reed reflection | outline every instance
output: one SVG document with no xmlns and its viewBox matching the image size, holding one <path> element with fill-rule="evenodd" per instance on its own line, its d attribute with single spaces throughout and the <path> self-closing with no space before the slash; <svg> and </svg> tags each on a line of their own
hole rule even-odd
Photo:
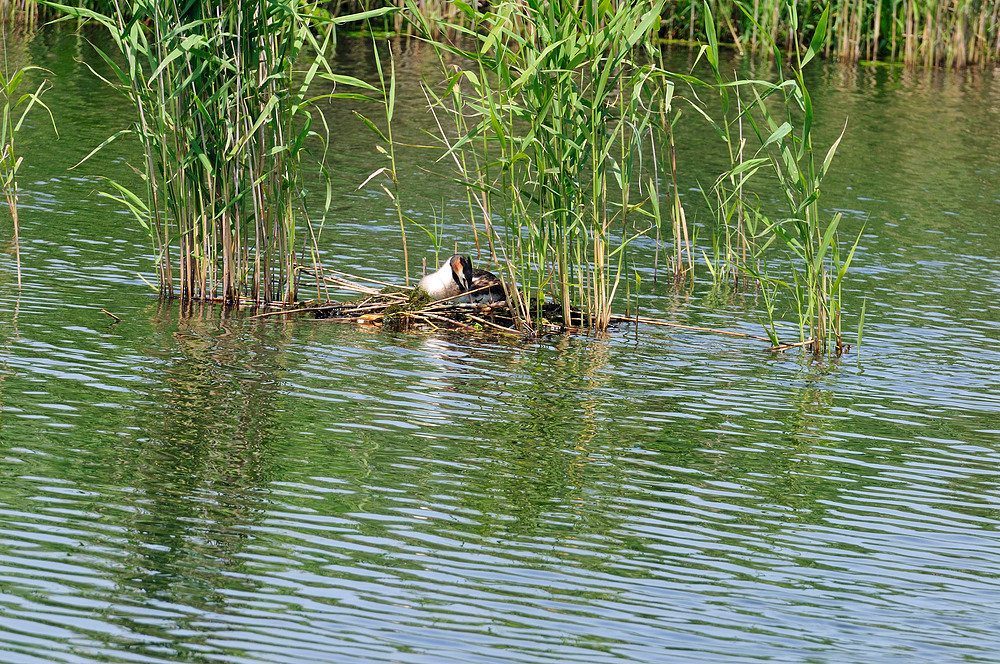
<svg viewBox="0 0 1000 664">
<path fill-rule="evenodd" d="M 201 608 L 223 601 L 221 594 L 228 588 L 246 586 L 243 574 L 219 574 L 219 570 L 241 572 L 244 563 L 240 555 L 253 545 L 252 527 L 264 517 L 268 484 L 275 478 L 277 438 L 274 419 L 280 392 L 282 349 L 287 339 L 280 324 L 256 327 L 213 316 L 198 304 L 179 308 L 175 302 L 161 302 L 155 314 L 159 345 L 148 349 L 157 364 L 153 382 L 142 397 L 142 407 L 136 411 L 135 434 L 129 442 L 136 453 L 120 454 L 116 481 L 129 489 L 120 495 L 125 507 L 135 510 L 128 524 L 128 560 L 117 579 L 123 590 Z"/>
</svg>

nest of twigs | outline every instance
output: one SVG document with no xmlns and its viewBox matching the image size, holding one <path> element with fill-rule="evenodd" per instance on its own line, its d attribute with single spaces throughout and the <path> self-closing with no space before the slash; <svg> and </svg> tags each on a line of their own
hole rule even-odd
<svg viewBox="0 0 1000 664">
<path fill-rule="evenodd" d="M 291 314 L 314 314 L 316 318 L 342 322 L 349 322 L 397 331 L 415 329 L 484 331 L 519 337 L 565 332 L 591 332 L 583 313 L 571 310 L 569 325 L 565 323 L 559 304 L 543 304 L 540 308 L 533 302 L 529 308 L 533 316 L 531 321 L 519 321 L 506 303 L 466 303 L 458 302 L 466 293 L 434 301 L 420 289 L 403 287 L 327 269 L 317 282 L 332 285 L 339 289 L 358 293 L 358 297 L 346 302 L 325 302 L 303 303 L 293 308 L 259 314 L 251 318 Z M 611 325 L 644 324 L 739 337 L 772 343 L 767 337 L 738 332 L 686 325 L 635 315 L 611 315 Z M 766 351 L 779 352 L 812 344 L 813 339 L 803 342 L 771 345 Z M 381 288 L 364 285 L 372 283 Z M 307 274 L 315 274 L 307 270 L 301 271 Z"/>
<path fill-rule="evenodd" d="M 463 295 L 441 300 L 433 301 L 422 290 L 414 288 L 387 287 L 378 292 L 344 303 L 331 302 L 309 308 L 318 318 L 369 325 L 396 331 L 403 331 L 415 328 L 487 330 L 507 334 L 521 334 L 516 321 L 505 303 L 490 303 L 474 304 L 457 302 Z"/>
<path fill-rule="evenodd" d="M 396 286 L 370 279 L 327 270 L 320 281 L 342 290 L 358 293 L 358 297 L 342 302 L 331 301 L 300 304 L 293 308 L 259 314 L 255 317 L 274 316 L 284 314 L 312 314 L 316 317 L 332 321 L 349 322 L 396 331 L 416 329 L 446 329 L 484 331 L 521 337 L 535 335 L 541 332 L 582 331 L 582 314 L 572 311 L 573 326 L 561 323 L 562 311 L 558 305 L 546 304 L 540 308 L 540 316 L 528 325 L 516 318 L 506 303 L 475 303 L 459 302 L 467 293 L 433 301 L 421 289 Z M 365 285 L 370 282 L 382 288 Z"/>
</svg>

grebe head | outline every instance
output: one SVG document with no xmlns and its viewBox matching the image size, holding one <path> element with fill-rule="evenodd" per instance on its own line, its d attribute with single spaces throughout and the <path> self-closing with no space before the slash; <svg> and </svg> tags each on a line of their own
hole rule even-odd
<svg viewBox="0 0 1000 664">
<path fill-rule="evenodd" d="M 473 271 L 470 258 L 466 256 L 455 254 L 448 259 L 447 263 L 451 268 L 452 278 L 459 287 L 462 292 L 470 290 L 473 275 Z"/>
</svg>

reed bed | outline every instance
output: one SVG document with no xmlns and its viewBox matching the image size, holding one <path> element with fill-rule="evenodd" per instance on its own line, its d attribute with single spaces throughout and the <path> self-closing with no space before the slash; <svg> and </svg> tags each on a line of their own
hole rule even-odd
<svg viewBox="0 0 1000 664">
<path fill-rule="evenodd" d="M 161 294 L 189 300 L 257 301 L 296 301 L 299 259 L 321 271 L 316 243 L 324 221 L 311 219 L 304 203 L 303 169 L 311 166 L 326 180 L 324 153 L 328 142 L 327 122 L 316 101 L 349 93 L 336 92 L 315 96 L 308 90 L 313 82 L 325 79 L 329 86 L 348 85 L 375 90 L 357 79 L 332 74 L 325 57 L 334 38 L 334 20 L 307 1 L 192 3 L 175 0 L 114 1 L 114 10 L 105 14 L 84 7 L 49 4 L 67 17 L 95 22 L 106 29 L 119 53 L 106 53 L 96 46 L 105 67 L 98 74 L 133 105 L 134 123 L 96 148 L 94 153 L 117 139 L 134 138 L 141 144 L 146 159 L 138 170 L 146 191 L 136 192 L 115 181 L 104 194 L 131 210 L 136 220 L 149 234 L 156 260 Z"/>
<path fill-rule="evenodd" d="M 718 38 L 740 51 L 768 55 L 770 42 L 778 43 L 790 53 L 794 36 L 793 21 L 811 31 L 826 7 L 830 7 L 829 31 L 821 50 L 824 56 L 850 62 L 865 60 L 885 60 L 914 66 L 985 67 L 1000 62 L 1000 3 L 995 0 L 832 0 L 743 0 L 679 0 L 663 4 L 659 36 L 670 41 L 707 43 L 708 37 L 703 18 L 710 16 Z M 316 4 L 327 14 L 362 28 L 404 35 L 414 27 L 399 13 L 386 13 L 371 26 L 350 17 L 374 8 L 402 9 L 405 0 L 339 0 Z M 456 24 L 467 29 L 475 26 L 462 7 L 472 5 L 484 9 L 500 8 L 504 3 L 461 3 L 448 0 L 414 0 L 413 4 L 436 25 Z M 28 24 L 58 18 L 60 10 L 50 3 L 33 0 L 1 0 L 0 20 Z M 113 0 L 82 0 L 76 5 L 108 15 L 116 10 Z"/>
<path fill-rule="evenodd" d="M 755 80 L 726 80 L 719 67 L 718 45 L 708 19 L 709 44 L 706 51 L 722 100 L 724 119 L 718 130 L 728 146 L 732 167 L 718 178 L 710 194 L 705 193 L 716 214 L 722 238 L 715 243 L 715 260 L 705 259 L 716 281 L 728 272 L 736 280 L 745 276 L 761 289 L 767 317 L 764 327 L 773 343 L 779 345 L 775 314 L 775 299 L 781 291 L 790 296 L 796 310 L 800 342 L 794 345 L 808 346 L 817 356 L 829 352 L 840 355 L 849 348 L 842 335 L 842 285 L 861 236 L 845 249 L 839 239 L 840 212 L 827 218 L 819 206 L 821 188 L 847 126 L 819 160 L 820 147 L 814 144 L 813 131 L 814 111 L 803 71 L 823 47 L 830 12 L 822 12 L 807 48 L 799 48 L 797 36 L 791 60 L 786 63 L 778 44 L 770 43 L 778 74 L 778 82 Z M 783 216 L 764 213 L 752 188 L 766 174 L 772 175 L 783 196 Z M 767 272 L 767 259 L 774 256 L 772 245 L 784 245 L 790 266 L 783 278 Z M 728 114 L 734 99 L 736 114 Z"/>
<path fill-rule="evenodd" d="M 438 122 L 445 160 L 454 166 L 453 177 L 467 186 L 471 219 L 476 219 L 492 260 L 502 266 L 502 275 L 520 326 L 529 327 L 546 301 L 558 303 L 568 326 L 570 311 L 582 310 L 587 326 L 602 331 L 610 322 L 613 302 L 632 287 L 628 253 L 629 243 L 660 228 L 661 188 L 659 159 L 674 146 L 666 135 L 671 126 L 673 83 L 656 63 L 652 45 L 664 1 L 608 3 L 600 7 L 568 0 L 544 2 L 531 0 L 521 3 L 504 3 L 484 12 L 464 4 L 464 12 L 473 29 L 430 19 L 411 0 L 406 3 L 421 32 L 439 52 L 447 84 L 443 94 L 428 86 L 427 95 Z M 445 56 L 459 56 L 461 64 L 448 61 Z M 685 234 L 678 217 L 677 234 Z"/>
<path fill-rule="evenodd" d="M 122 0 L 107 15 L 81 7 L 55 5 L 69 17 L 94 21 L 108 30 L 119 53 L 102 53 L 106 81 L 134 105 L 135 123 L 94 150 L 124 138 L 138 138 L 146 157 L 139 171 L 146 191 L 137 193 L 114 181 L 105 194 L 127 207 L 149 234 L 157 264 L 160 294 L 185 300 L 275 306 L 274 315 L 302 312 L 400 329 L 416 326 L 482 329 L 523 337 L 557 331 L 603 332 L 613 325 L 630 322 L 703 329 L 615 313 L 643 286 L 630 256 L 630 244 L 671 229 L 670 272 L 679 281 L 693 278 L 692 243 L 677 188 L 674 131 L 682 102 L 714 124 L 729 147 L 732 167 L 718 179 L 711 194 L 725 235 L 712 268 L 752 278 L 765 292 L 767 337 L 728 333 L 769 342 L 773 351 L 808 345 L 814 353 L 843 352 L 840 287 L 857 245 L 843 252 L 838 241 L 839 214 L 826 219 L 818 204 L 820 188 L 840 138 L 819 162 L 811 131 L 814 110 L 801 72 L 828 44 L 832 13 L 826 9 L 805 27 L 792 12 L 783 45 L 748 5 L 737 6 L 776 62 L 778 81 L 726 80 L 720 68 L 720 41 L 709 3 L 701 8 L 707 43 L 701 50 L 716 77 L 714 84 L 664 70 L 656 44 L 667 0 L 580 3 L 576 0 L 525 0 L 481 9 L 455 2 L 461 21 L 434 19 L 414 0 L 404 0 L 409 27 L 429 43 L 439 55 L 443 84 L 427 83 L 424 88 L 450 176 L 465 185 L 475 242 L 499 267 L 508 302 L 499 306 L 430 302 L 409 286 L 409 260 L 398 181 L 392 128 L 395 100 L 395 66 L 376 56 L 380 87 L 332 72 L 326 58 L 339 23 L 386 18 L 393 7 L 338 17 L 310 2 L 228 2 L 202 6 L 173 0 Z M 364 183 L 380 179 L 395 208 L 403 243 L 407 288 L 376 284 L 322 266 L 319 239 L 325 217 L 312 219 L 305 203 L 304 168 L 316 168 L 327 184 L 326 210 L 333 195 L 325 169 L 328 121 L 316 103 L 331 97 L 358 97 L 383 103 L 385 129 L 363 116 L 389 166 L 376 169 Z M 754 204 L 752 184 L 770 171 L 784 193 L 788 216 L 771 219 Z M 779 291 L 788 292 L 797 307 L 799 339 L 792 344 L 779 342 L 773 304 Z M 781 242 L 791 260 L 791 275 L 782 280 L 766 272 L 766 248 Z M 680 94 L 681 87 L 717 90 L 724 118 L 717 124 L 698 94 Z M 349 290 L 361 297 L 349 303 L 330 301 L 329 289 Z M 323 95 L 309 92 L 314 81 L 329 83 Z M 300 305 L 300 286 L 316 298 Z M 808 47 L 799 40 L 811 31 Z"/>
<path fill-rule="evenodd" d="M 770 54 L 770 43 L 778 44 L 789 54 L 804 29 L 808 35 L 813 32 L 825 10 L 829 8 L 828 30 L 818 52 L 841 61 L 884 60 L 912 65 L 953 67 L 986 66 L 1000 61 L 1000 4 L 995 0 L 834 0 L 830 2 L 813 0 L 749 0 L 737 3 L 732 0 L 682 1 L 668 4 L 665 14 L 663 36 L 669 39 L 708 41 L 708 36 L 702 16 L 710 16 L 716 34 L 742 52 Z"/>
<path fill-rule="evenodd" d="M 770 55 L 770 43 L 777 43 L 790 54 L 793 40 L 805 30 L 811 35 L 825 9 L 830 8 L 828 31 L 820 50 L 825 56 L 848 62 L 864 60 L 883 60 L 921 66 L 984 67 L 1000 61 L 1000 3 L 995 0 L 803 0 L 708 0 L 678 0 L 663 5 L 659 35 L 666 40 L 707 43 L 708 33 L 704 20 L 709 17 L 720 40 L 743 52 Z M 462 16 L 455 3 L 438 0 L 422 0 L 417 4 L 424 14 L 448 22 L 461 22 Z M 337 5 L 343 9 L 357 3 L 341 2 Z M 404 29 L 397 19 L 396 32 Z M 502 3 L 489 3 L 498 8 Z"/>
</svg>

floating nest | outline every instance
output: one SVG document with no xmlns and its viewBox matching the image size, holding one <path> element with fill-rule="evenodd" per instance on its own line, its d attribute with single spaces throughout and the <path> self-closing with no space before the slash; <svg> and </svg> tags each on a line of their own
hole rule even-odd
<svg viewBox="0 0 1000 664">
<path fill-rule="evenodd" d="M 533 318 L 526 323 L 519 319 L 505 303 L 466 303 L 456 302 L 465 294 L 434 301 L 419 288 L 407 288 L 327 269 L 322 277 L 317 278 L 317 283 L 332 285 L 339 289 L 359 293 L 358 297 L 346 302 L 326 302 L 302 303 L 294 307 L 258 314 L 250 318 L 257 318 L 293 314 L 313 314 L 316 318 L 357 324 L 396 331 L 419 329 L 437 330 L 444 329 L 488 332 L 522 338 L 557 333 L 589 333 L 594 330 L 587 325 L 585 315 L 578 311 L 571 311 L 569 324 L 564 323 L 561 305 L 549 303 L 539 307 L 533 301 L 529 308 Z M 637 315 L 611 315 L 611 325 L 642 324 L 751 339 L 768 343 L 767 351 L 779 352 L 798 347 L 810 348 L 814 342 L 811 338 L 803 342 L 775 344 L 769 338 L 745 333 L 680 324 Z M 303 273 L 314 275 L 311 271 L 302 269 Z M 370 283 L 381 288 L 365 285 Z"/>
<path fill-rule="evenodd" d="M 349 322 L 396 331 L 419 329 L 437 330 L 444 329 L 482 331 L 521 337 L 560 332 L 584 332 L 583 317 L 580 312 L 572 312 L 570 326 L 562 322 L 562 310 L 558 305 L 546 304 L 539 310 L 531 309 L 537 316 L 527 325 L 515 315 L 505 303 L 468 303 L 458 302 L 465 294 L 433 301 L 422 289 L 401 287 L 343 273 L 327 271 L 321 281 L 343 290 L 359 293 L 359 297 L 343 302 L 302 303 L 292 308 L 258 314 L 254 318 L 291 314 L 313 314 L 317 318 L 341 322 Z M 383 288 L 377 289 L 360 282 L 373 283 Z"/>
</svg>

